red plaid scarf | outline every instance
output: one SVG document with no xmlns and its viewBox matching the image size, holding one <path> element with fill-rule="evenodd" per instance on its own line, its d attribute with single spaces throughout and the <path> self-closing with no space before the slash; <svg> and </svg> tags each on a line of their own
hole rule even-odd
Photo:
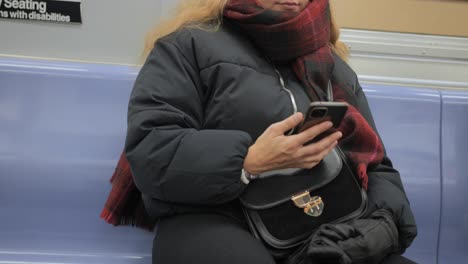
<svg viewBox="0 0 468 264">
<path fill-rule="evenodd" d="M 351 90 L 346 83 L 339 83 L 331 78 L 334 67 L 334 61 L 329 43 L 330 37 L 330 12 L 328 0 L 311 0 L 305 9 L 299 13 L 291 12 L 281 12 L 265 9 L 255 0 L 230 0 L 224 11 L 224 16 L 232 21 L 243 30 L 264 53 L 267 57 L 276 62 L 291 62 L 295 73 L 307 89 L 308 93 L 314 101 L 324 97 L 328 82 L 332 81 L 334 100 L 349 103 L 349 108 L 339 129 L 343 134 L 340 146 L 351 162 L 363 186 L 367 190 L 368 178 L 367 170 L 369 166 L 377 165 L 382 161 L 384 154 L 383 147 L 378 136 L 353 104 L 354 100 Z"/>
<path fill-rule="evenodd" d="M 227 5 L 224 12 L 224 16 L 233 21 L 249 35 L 260 49 L 274 62 L 284 62 L 293 61 L 293 69 L 298 77 L 308 89 L 309 94 L 316 100 L 320 97 L 320 87 L 326 87 L 332 75 L 334 62 L 329 44 L 330 32 L 330 24 L 328 0 L 313 0 L 300 14 L 289 12 L 278 12 L 264 9 L 254 0 L 230 0 Z M 130 224 L 152 230 L 156 222 L 150 219 L 146 213 L 141 199 L 141 195 L 134 183 L 128 162 L 123 152 L 111 179 L 112 189 L 100 217 L 112 225 L 123 225 Z M 367 170 L 368 166 L 379 164 L 383 157 L 383 148 L 377 135 L 356 108 L 351 104 L 339 130 L 344 134 L 340 145 L 353 164 L 364 188 L 367 188 Z M 352 102 L 352 100 L 344 89 L 351 89 L 345 85 L 332 80 L 335 101 Z"/>
</svg>

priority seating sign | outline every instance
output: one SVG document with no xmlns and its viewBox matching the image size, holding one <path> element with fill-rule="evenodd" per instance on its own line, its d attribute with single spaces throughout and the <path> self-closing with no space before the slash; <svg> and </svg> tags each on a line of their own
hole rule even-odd
<svg viewBox="0 0 468 264">
<path fill-rule="evenodd" d="M 7 19 L 11 19 L 30 20 L 51 22 L 68 23 L 82 23 L 81 12 L 81 0 L 66 0 L 62 1 L 58 0 L 0 0 L 0 18 Z"/>
</svg>

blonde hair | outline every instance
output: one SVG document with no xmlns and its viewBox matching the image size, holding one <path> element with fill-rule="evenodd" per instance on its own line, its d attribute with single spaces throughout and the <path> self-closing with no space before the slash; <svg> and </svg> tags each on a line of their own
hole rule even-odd
<svg viewBox="0 0 468 264">
<path fill-rule="evenodd" d="M 336 21 L 334 10 L 332 2 L 330 2 L 330 40 L 329 42 L 333 51 L 342 59 L 345 61 L 348 61 L 349 55 L 349 49 L 347 45 L 343 42 L 339 40 L 340 34 L 340 28 Z"/>
<path fill-rule="evenodd" d="M 190 27 L 201 28 L 207 30 L 216 30 L 222 24 L 223 12 L 224 8 L 228 0 L 181 0 L 175 10 L 175 14 L 171 17 L 161 23 L 150 31 L 146 37 L 143 58 L 146 58 L 152 49 L 157 40 L 174 32 L 183 27 Z M 349 51 L 347 47 L 343 42 L 339 41 L 340 30 L 336 22 L 334 13 L 332 8 L 332 4 L 330 2 L 331 16 L 331 25 L 330 46 L 343 60 L 347 61 L 349 55 Z M 205 26 L 210 24 L 210 27 Z"/>
</svg>

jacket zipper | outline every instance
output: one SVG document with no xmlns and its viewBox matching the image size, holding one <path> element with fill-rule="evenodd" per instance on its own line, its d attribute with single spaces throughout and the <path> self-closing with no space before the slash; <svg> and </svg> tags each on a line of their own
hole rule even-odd
<svg viewBox="0 0 468 264">
<path fill-rule="evenodd" d="M 297 113 L 298 109 L 296 101 L 294 95 L 291 91 L 292 90 L 287 89 L 283 78 L 281 74 L 276 68 L 273 64 L 271 64 L 273 68 L 277 74 L 279 79 L 280 84 L 283 90 L 287 92 L 289 95 L 290 99 L 293 109 L 293 114 Z M 288 134 L 289 135 L 293 134 L 294 130 L 295 129 L 291 129 Z"/>
</svg>

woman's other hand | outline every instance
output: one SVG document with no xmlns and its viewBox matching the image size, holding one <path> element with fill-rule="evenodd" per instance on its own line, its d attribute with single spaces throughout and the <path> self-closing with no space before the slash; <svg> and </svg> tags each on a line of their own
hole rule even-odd
<svg viewBox="0 0 468 264">
<path fill-rule="evenodd" d="M 246 157 L 244 160 L 244 169 L 252 174 L 259 174 L 268 171 L 289 168 L 299 168 L 310 169 L 314 167 L 328 154 L 333 150 L 342 136 L 341 132 L 336 132 L 324 138 L 317 142 L 306 145 L 305 144 L 332 127 L 332 123 L 328 121 L 321 123 L 306 130 L 298 134 L 288 136 L 284 135 L 286 131 L 293 129 L 302 122 L 303 117 L 302 113 L 297 113 L 284 120 L 276 123 L 268 127 L 264 132 L 249 149 Z"/>
</svg>

